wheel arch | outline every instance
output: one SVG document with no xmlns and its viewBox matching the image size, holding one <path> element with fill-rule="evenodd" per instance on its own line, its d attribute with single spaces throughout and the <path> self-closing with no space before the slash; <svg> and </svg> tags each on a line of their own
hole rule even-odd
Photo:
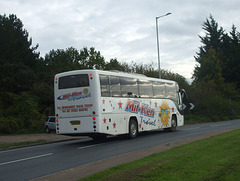
<svg viewBox="0 0 240 181">
<path fill-rule="evenodd" d="M 137 130 L 138 128 L 138 120 L 136 116 L 130 116 L 128 120 L 128 131 L 129 129 L 130 121 L 133 120 L 135 121 L 137 125 Z M 138 129 L 138 131 L 139 131 L 139 130 Z"/>
</svg>

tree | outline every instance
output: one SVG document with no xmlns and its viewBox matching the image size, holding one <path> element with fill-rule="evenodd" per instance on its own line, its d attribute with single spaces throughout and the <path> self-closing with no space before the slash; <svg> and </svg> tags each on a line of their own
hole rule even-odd
<svg viewBox="0 0 240 181">
<path fill-rule="evenodd" d="M 27 31 L 23 27 L 21 20 L 16 17 L 17 16 L 12 14 L 8 17 L 5 15 L 0 15 L 0 71 L 1 69 L 0 78 L 0 92 L 9 92 L 18 93 L 22 91 L 30 90 L 33 83 L 36 79 L 36 75 L 34 70 L 39 59 L 39 53 L 35 52 L 38 46 L 31 47 L 32 43 L 32 39 L 28 37 L 29 35 Z"/>
<path fill-rule="evenodd" d="M 88 49 L 89 48 L 85 47 L 81 50 L 80 51 L 80 61 L 79 63 L 85 68 L 94 69 L 92 68 L 100 69 L 104 69 L 105 64 L 105 60 L 103 56 L 101 55 L 100 51 L 96 51 L 94 47 L 91 47 L 88 51 Z"/>
<path fill-rule="evenodd" d="M 218 83 L 226 83 L 235 84 L 240 89 L 240 75 L 239 71 L 240 67 L 240 33 L 236 29 L 236 28 L 233 24 L 232 29 L 229 36 L 225 31 L 221 28 L 211 14 L 210 18 L 205 21 L 203 25 L 203 30 L 205 30 L 205 36 L 199 36 L 203 44 L 200 48 L 195 59 L 198 64 L 196 65 L 193 76 L 195 82 L 202 81 L 208 81 L 211 79 L 217 82 L 216 80 L 222 80 Z M 215 77 L 218 76 L 218 78 Z"/>
<path fill-rule="evenodd" d="M 80 69 L 82 68 L 79 63 L 80 61 L 80 55 L 78 50 L 72 47 L 70 47 L 65 50 L 59 49 L 55 50 L 51 50 L 48 54 L 45 55 L 45 62 L 48 67 L 52 70 L 53 74 L 59 73 L 61 72 L 73 70 Z"/>
<path fill-rule="evenodd" d="M 234 83 L 239 89 L 240 87 L 240 44 L 240 33 L 238 32 L 237 31 L 235 26 L 233 24 L 232 29 L 231 33 L 230 31 L 230 36 L 226 35 L 224 37 L 224 43 L 222 52 L 223 66 L 223 75 L 225 79 L 225 81 L 229 83 Z"/>
<path fill-rule="evenodd" d="M 128 64 L 126 63 L 122 63 L 118 62 L 116 58 L 112 59 L 110 59 L 110 62 L 106 62 L 104 70 L 116 70 L 124 72 L 130 72 L 130 68 Z"/>
<path fill-rule="evenodd" d="M 31 47 L 32 45 L 32 40 L 29 36 L 28 32 L 24 29 L 23 28 L 23 24 L 20 19 L 18 19 L 16 15 L 11 14 L 8 18 L 6 15 L 0 15 L 0 50 L 1 48 L 0 55 L 0 63 L 2 64 L 6 64 L 21 63 L 28 66 L 32 67 L 35 65 L 36 61 L 39 57 L 39 53 L 35 52 L 38 47 L 38 45 L 34 46 L 36 47 Z"/>
<path fill-rule="evenodd" d="M 121 65 L 117 60 L 116 58 L 114 59 L 110 59 L 110 62 L 107 62 L 105 66 L 105 70 L 119 70 L 119 69 Z"/>
<path fill-rule="evenodd" d="M 216 84 L 219 84 L 224 83 L 224 80 L 222 76 L 222 70 L 220 65 L 220 61 L 217 57 L 216 52 L 213 48 L 211 46 L 207 54 L 204 54 L 201 58 L 201 64 L 195 67 L 194 74 L 194 75 L 197 79 L 197 81 L 209 81 L 213 80 Z"/>
<path fill-rule="evenodd" d="M 192 84 L 192 90 L 190 96 L 195 104 L 195 108 L 193 112 L 202 116 L 206 118 L 203 119 L 217 120 L 221 120 L 225 117 L 233 117 L 240 114 L 236 111 L 236 115 L 233 115 L 233 110 L 239 110 L 239 89 L 237 89 L 236 84 L 240 89 L 239 58 L 240 51 L 239 46 L 239 34 L 236 30 L 236 27 L 233 25 L 230 35 L 225 32 L 222 27 L 220 27 L 211 14 L 210 18 L 206 20 L 203 25 L 202 29 L 206 31 L 204 36 L 199 36 L 201 41 L 203 45 L 199 49 L 199 51 L 195 59 L 198 64 L 195 67 L 193 76 L 194 80 Z"/>
<path fill-rule="evenodd" d="M 208 68 L 207 67 L 209 66 L 207 65 L 214 64 L 214 62 L 211 63 L 211 60 L 206 61 L 205 57 L 208 56 L 210 49 L 215 51 L 214 56 L 216 59 L 218 56 L 218 54 L 221 50 L 223 42 L 224 33 L 223 28 L 218 26 L 218 24 L 215 20 L 211 14 L 210 16 L 210 20 L 208 19 L 205 20 L 207 21 L 203 23 L 202 29 L 206 31 L 206 32 L 205 36 L 199 36 L 203 44 L 200 48 L 195 59 L 198 64 L 195 68 L 193 77 L 195 80 L 196 81 L 202 80 L 205 78 L 206 74 L 212 74 L 212 72 L 208 72 L 212 70 L 212 68 Z M 208 70 L 205 69 L 207 68 L 208 69 Z"/>
</svg>

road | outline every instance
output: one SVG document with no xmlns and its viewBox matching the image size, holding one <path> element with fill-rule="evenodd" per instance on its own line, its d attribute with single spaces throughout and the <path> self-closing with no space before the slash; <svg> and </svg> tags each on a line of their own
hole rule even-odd
<svg viewBox="0 0 240 181">
<path fill-rule="evenodd" d="M 155 146 L 161 144 L 165 144 L 174 141 L 222 130 L 231 128 L 240 127 L 240 120 L 235 120 L 231 121 L 227 121 L 221 122 L 190 125 L 186 125 L 182 127 L 178 127 L 176 132 L 170 132 L 158 131 L 142 134 L 135 139 L 131 140 L 124 137 L 110 137 L 105 142 L 97 143 L 89 139 L 83 139 L 49 144 L 11 150 L 0 152 L 0 180 L 8 181 L 9 180 L 16 180 L 20 181 L 25 180 L 29 180 L 47 175 L 93 162 L 135 151 Z"/>
</svg>

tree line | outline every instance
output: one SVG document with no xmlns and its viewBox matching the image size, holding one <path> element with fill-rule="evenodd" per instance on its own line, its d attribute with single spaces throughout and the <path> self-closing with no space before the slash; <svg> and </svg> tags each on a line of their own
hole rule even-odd
<svg viewBox="0 0 240 181">
<path fill-rule="evenodd" d="M 70 47 L 64 50 L 62 49 L 52 50 L 42 58 L 37 50 L 38 45 L 32 45 L 32 40 L 29 36 L 29 33 L 24 28 L 22 21 L 13 14 L 8 15 L 0 15 L 0 97 L 0 134 L 9 133 L 14 133 L 20 130 L 37 130 L 42 129 L 45 118 L 49 115 L 54 115 L 53 84 L 54 75 L 61 72 L 73 70 L 87 69 L 116 70 L 144 74 L 150 77 L 158 77 L 158 70 L 155 69 L 153 63 L 143 64 L 120 62 L 115 58 L 106 61 L 103 55 L 93 47 L 89 48 L 85 47 L 79 50 L 73 47 Z M 190 86 L 185 77 L 167 70 L 162 70 L 162 78 L 178 81 L 181 88 L 184 88 L 188 92 L 189 98 L 197 107 L 189 114 L 189 119 L 200 120 L 208 119 L 215 120 L 233 118 L 239 115 L 239 102 L 240 78 L 239 71 L 240 36 L 233 24 L 231 33 L 227 34 L 218 24 L 210 14 L 210 18 L 206 20 L 203 25 L 206 35 L 200 38 L 202 44 L 195 58 L 197 64 L 194 70 L 193 77 L 194 81 Z"/>
</svg>

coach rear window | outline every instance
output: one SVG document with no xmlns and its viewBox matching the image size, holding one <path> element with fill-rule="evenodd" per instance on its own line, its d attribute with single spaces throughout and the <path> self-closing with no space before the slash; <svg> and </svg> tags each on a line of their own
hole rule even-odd
<svg viewBox="0 0 240 181">
<path fill-rule="evenodd" d="M 81 87 L 85 87 L 89 86 L 89 78 L 88 74 L 78 74 L 76 75 L 72 75 L 61 77 L 59 79 L 59 89 L 65 89 Z"/>
</svg>

